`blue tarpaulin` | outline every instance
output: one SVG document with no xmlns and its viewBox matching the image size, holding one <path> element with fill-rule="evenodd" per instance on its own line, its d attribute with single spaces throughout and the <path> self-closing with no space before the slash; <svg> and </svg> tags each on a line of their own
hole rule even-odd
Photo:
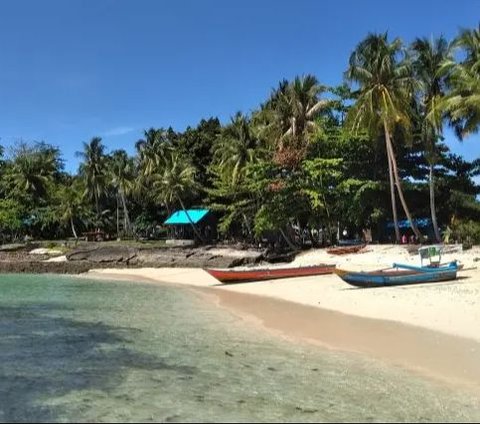
<svg viewBox="0 0 480 424">
<path fill-rule="evenodd" d="M 421 218 L 417 219 L 414 219 L 414 222 L 418 229 L 419 228 L 424 228 L 428 227 L 432 225 L 432 222 L 430 218 Z M 405 229 L 410 228 L 410 224 L 409 220 L 405 219 L 398 222 L 400 230 L 401 229 Z M 394 228 L 394 223 L 392 222 L 388 222 L 386 226 L 389 230 Z"/>
<path fill-rule="evenodd" d="M 202 220 L 210 211 L 207 209 L 189 209 L 185 211 L 177 211 L 170 216 L 164 223 L 166 225 L 189 225 L 192 221 L 195 225 Z"/>
</svg>

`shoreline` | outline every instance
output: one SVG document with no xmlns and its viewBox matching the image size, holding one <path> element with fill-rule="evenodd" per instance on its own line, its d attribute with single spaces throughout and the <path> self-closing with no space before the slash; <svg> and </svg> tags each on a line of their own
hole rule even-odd
<svg viewBox="0 0 480 424">
<path fill-rule="evenodd" d="M 309 305 L 289 299 L 283 299 L 266 294 L 253 294 L 251 288 L 257 285 L 271 287 L 278 284 L 278 281 L 230 286 L 220 285 L 207 272 L 186 269 L 154 270 L 141 270 L 93 270 L 78 277 L 80 278 L 153 284 L 182 286 L 210 299 L 216 306 L 224 309 L 248 324 L 291 341 L 312 344 L 322 348 L 364 355 L 411 371 L 444 383 L 458 385 L 480 394 L 480 338 L 469 338 L 419 325 L 415 325 L 384 318 L 371 318 L 351 313 L 329 309 L 316 305 Z M 296 282 L 296 285 L 311 284 L 309 276 Z M 322 278 L 337 278 L 330 275 Z"/>
</svg>

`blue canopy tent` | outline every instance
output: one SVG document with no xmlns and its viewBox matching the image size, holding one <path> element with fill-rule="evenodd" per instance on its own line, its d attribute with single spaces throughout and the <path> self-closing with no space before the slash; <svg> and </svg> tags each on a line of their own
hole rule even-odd
<svg viewBox="0 0 480 424">
<path fill-rule="evenodd" d="M 185 211 L 181 210 L 175 212 L 163 223 L 166 225 L 190 225 L 192 221 L 194 224 L 198 224 L 210 211 L 207 209 L 190 209 Z"/>
<path fill-rule="evenodd" d="M 413 220 L 418 229 L 425 228 L 427 228 L 431 226 L 433 221 L 429 218 L 419 218 Z M 398 222 L 400 230 L 401 229 L 406 229 L 410 228 L 410 221 L 406 219 Z M 389 221 L 386 225 L 388 229 L 394 229 L 394 225 L 393 221 Z"/>
<path fill-rule="evenodd" d="M 427 238 L 433 239 L 434 237 L 432 221 L 430 218 L 418 218 L 413 220 L 416 226 L 423 235 L 429 237 Z M 411 228 L 409 219 L 405 219 L 398 221 L 399 228 L 402 235 L 406 234 L 411 236 Z M 394 229 L 394 225 L 393 221 L 386 222 L 386 229 L 389 234 L 393 233 Z"/>
</svg>

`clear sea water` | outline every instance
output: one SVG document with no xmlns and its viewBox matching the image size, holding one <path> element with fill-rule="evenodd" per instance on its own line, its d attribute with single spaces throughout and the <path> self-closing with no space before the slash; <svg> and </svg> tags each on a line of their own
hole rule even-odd
<svg viewBox="0 0 480 424">
<path fill-rule="evenodd" d="M 161 287 L 121 282 L 101 282 L 54 276 L 0 275 L 0 422 L 46 421 L 61 422 L 213 422 L 280 421 L 284 422 L 331 421 L 480 421 L 480 404 L 473 396 L 449 387 L 444 387 L 414 374 L 352 354 L 338 353 L 292 343 L 248 327 L 232 315 L 192 292 L 174 287 Z"/>
</svg>

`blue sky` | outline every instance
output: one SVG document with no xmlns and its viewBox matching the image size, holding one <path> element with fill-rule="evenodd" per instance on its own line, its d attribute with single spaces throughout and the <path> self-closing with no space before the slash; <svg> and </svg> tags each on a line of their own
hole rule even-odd
<svg viewBox="0 0 480 424">
<path fill-rule="evenodd" d="M 474 27 L 480 19 L 480 0 L 450 2 L 404 0 L 400 3 L 373 1 L 242 0 L 234 1 L 78 0 L 2 0 L 0 4 L 0 144 L 7 146 L 17 139 L 45 141 L 61 147 L 69 171 L 77 170 L 77 162 L 74 153 L 93 136 L 101 136 L 109 149 L 125 148 L 132 153 L 134 142 L 140 138 L 143 129 L 170 125 L 179 131 L 205 117 L 217 116 L 224 122 L 238 110 L 249 112 L 265 99 L 279 80 L 313 72 L 324 85 L 340 84 L 351 50 L 368 32 L 385 31 L 408 42 L 417 36 L 455 36 L 460 27 Z M 471 160 L 480 156 L 480 135 L 472 136 L 461 144 L 447 133 L 451 149 Z"/>
</svg>

